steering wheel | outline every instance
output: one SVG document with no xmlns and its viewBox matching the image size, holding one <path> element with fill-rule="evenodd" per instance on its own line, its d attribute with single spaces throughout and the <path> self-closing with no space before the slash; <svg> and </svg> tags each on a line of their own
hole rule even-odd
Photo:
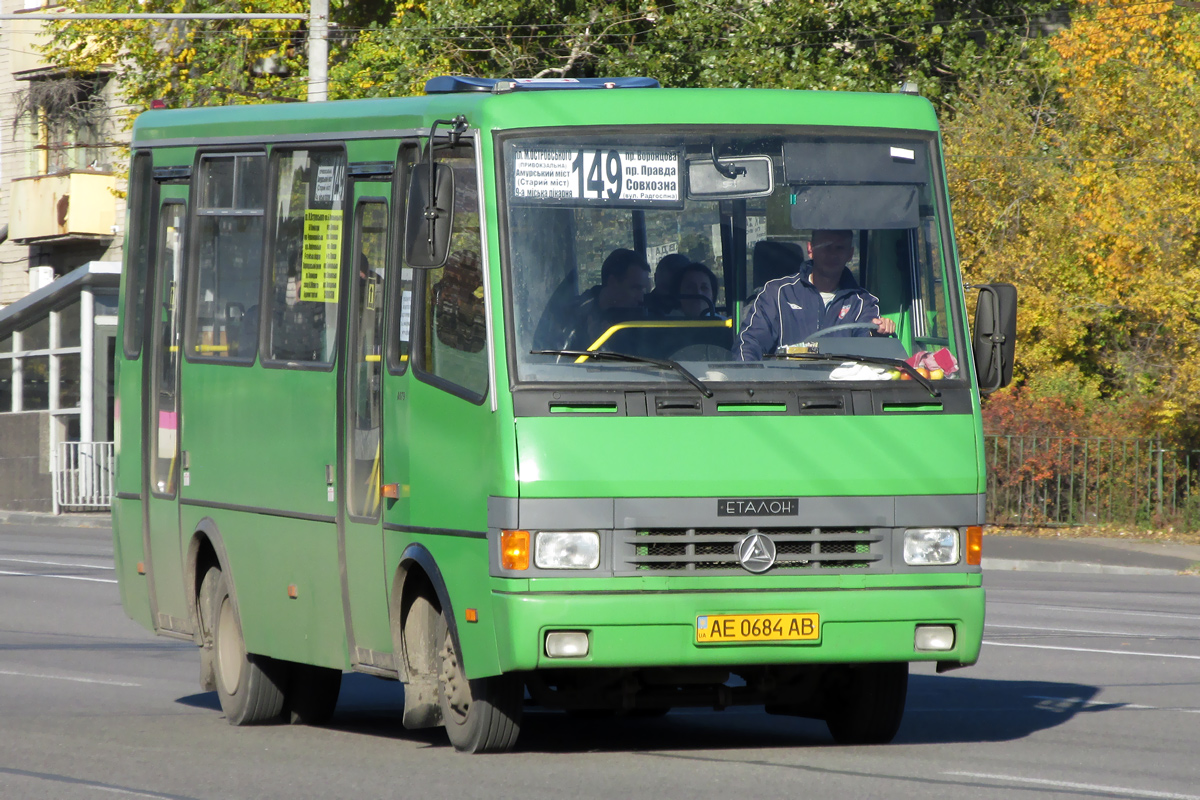
<svg viewBox="0 0 1200 800">
<path fill-rule="evenodd" d="M 871 322 L 851 322 L 832 326 L 820 330 L 810 335 L 807 339 L 817 339 L 825 337 L 835 332 L 854 330 L 869 329 L 873 331 L 878 330 L 878 324 Z"/>
<path fill-rule="evenodd" d="M 712 298 L 704 295 L 692 294 L 681 294 L 673 296 L 676 301 L 685 300 L 703 300 L 707 303 L 708 307 L 706 311 L 700 315 L 700 318 L 715 318 L 718 316 L 715 308 L 715 304 Z"/>
</svg>

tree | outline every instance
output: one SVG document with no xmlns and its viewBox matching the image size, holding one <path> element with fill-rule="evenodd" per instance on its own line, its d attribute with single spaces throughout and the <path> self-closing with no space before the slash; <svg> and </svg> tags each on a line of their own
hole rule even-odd
<svg viewBox="0 0 1200 800">
<path fill-rule="evenodd" d="M 1195 81 L 1200 69 L 1200 9 L 1178 3 L 1147 3 L 1141 0 L 1083 0 L 1070 28 L 1049 39 L 1053 60 L 1040 101 L 1010 87 L 994 86 L 977 92 L 944 130 L 963 268 L 968 279 L 1007 278 L 1022 288 L 1020 364 L 1025 379 L 1047 381 L 1055 375 L 1076 374 L 1098 386 L 1105 398 L 1142 411 L 1129 433 L 1157 433 L 1190 445 L 1200 441 L 1200 315 L 1195 309 L 1200 257 L 1200 95 Z"/>
<path fill-rule="evenodd" d="M 256 102 L 284 102 L 304 99 L 307 86 L 306 20 L 214 20 L 210 21 L 124 20 L 50 23 L 54 32 L 46 53 L 48 59 L 73 74 L 87 75 L 115 68 L 120 78 L 121 90 L 133 114 L 145 109 L 157 98 L 171 107 Z M 67 7 L 81 13 L 237 13 L 250 11 L 248 4 L 209 0 L 68 0 Z M 336 26 L 331 35 L 331 59 L 337 61 L 354 41 L 356 32 L 391 15 L 392 5 L 382 0 L 331 2 L 332 22 L 345 25 L 346 36 Z M 308 13 L 307 0 L 260 0 L 251 7 L 255 13 Z"/>
<path fill-rule="evenodd" d="M 1005 75 L 1024 59 L 1030 41 L 1053 20 L 1054 0 L 980 0 L 962 5 L 922 0 L 850 0 L 820 4 L 802 0 L 428 0 L 334 0 L 331 14 L 337 26 L 331 36 L 331 97 L 353 97 L 404 94 L 419 91 L 428 76 L 450 73 L 505 77 L 651 74 L 670 86 L 743 86 L 890 91 L 903 79 L 915 80 L 928 97 L 948 108 L 983 75 Z M 298 99 L 304 95 L 304 21 L 147 22 L 60 23 L 49 56 L 69 70 L 88 74 L 102 64 L 118 64 L 130 103 L 140 109 L 157 97 L 174 106 Z M 92 12 L 241 11 L 244 6 L 219 0 L 66 0 L 72 10 Z M 253 7 L 260 12 L 300 13 L 308 8 L 301 0 L 264 0 Z"/>
</svg>

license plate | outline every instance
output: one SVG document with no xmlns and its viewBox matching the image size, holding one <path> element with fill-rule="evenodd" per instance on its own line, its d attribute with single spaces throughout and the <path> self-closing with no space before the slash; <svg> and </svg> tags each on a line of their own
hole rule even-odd
<svg viewBox="0 0 1200 800">
<path fill-rule="evenodd" d="M 723 643 L 791 641 L 816 641 L 820 639 L 819 613 L 789 614 L 709 615 L 698 616 L 696 622 L 696 642 L 706 644 Z"/>
</svg>

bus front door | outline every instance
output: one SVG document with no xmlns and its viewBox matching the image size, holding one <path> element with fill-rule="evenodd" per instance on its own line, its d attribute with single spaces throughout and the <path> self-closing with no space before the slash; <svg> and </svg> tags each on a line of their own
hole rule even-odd
<svg viewBox="0 0 1200 800">
<path fill-rule="evenodd" d="M 392 643 L 388 617 L 381 511 L 381 489 L 383 470 L 383 403 L 385 288 L 388 257 L 391 183 L 358 180 L 354 185 L 353 249 L 350 255 L 349 316 L 343 365 L 340 417 L 342 421 L 339 455 L 343 502 L 339 528 L 339 555 L 343 563 L 343 599 L 346 616 L 347 640 L 352 666 L 390 670 Z"/>
<path fill-rule="evenodd" d="M 156 630 L 191 635 L 191 626 L 182 576 L 183 568 L 180 531 L 179 487 L 181 475 L 187 475 L 180 465 L 180 375 L 182 287 L 186 187 L 163 186 L 159 213 L 150 324 L 148 379 L 144 384 L 146 395 L 143 437 L 143 459 L 148 511 L 144 545 L 146 570 Z"/>
</svg>

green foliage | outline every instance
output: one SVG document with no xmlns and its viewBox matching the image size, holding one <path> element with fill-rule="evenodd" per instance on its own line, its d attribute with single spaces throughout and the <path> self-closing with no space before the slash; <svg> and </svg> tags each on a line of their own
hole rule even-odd
<svg viewBox="0 0 1200 800">
<path fill-rule="evenodd" d="M 1001 0 L 949 6 L 925 0 L 858 0 L 819 4 L 806 0 L 705 0 L 582 2 L 566 0 L 442 0 L 428 3 L 400 2 L 390 23 L 363 33 L 354 49 L 336 69 L 336 81 L 343 96 L 395 94 L 418 90 L 428 76 L 451 73 L 498 77 L 650 75 L 673 87 L 756 87 L 890 91 L 903 79 L 915 80 L 933 101 L 952 106 L 962 89 L 984 78 L 1006 79 L 1029 58 L 1029 44 L 1045 21 L 1037 15 L 1061 4 L 1050 2 L 1018 4 Z"/>
<path fill-rule="evenodd" d="M 144 110 L 157 98 L 174 107 L 303 100 L 307 89 L 307 20 L 223 20 L 201 21 L 124 20 L 50 23 L 52 38 L 46 50 L 47 59 L 78 75 L 118 70 L 122 94 L 132 115 Z M 308 13 L 307 0 L 261 0 L 253 4 L 212 0 L 69 0 L 63 4 L 73 11 L 84 13 Z M 391 4 L 378 0 L 334 2 L 330 6 L 334 23 L 343 22 L 352 32 L 386 18 L 393 12 Z M 356 38 L 340 36 L 336 27 L 330 37 L 330 58 L 336 64 Z"/>
</svg>

